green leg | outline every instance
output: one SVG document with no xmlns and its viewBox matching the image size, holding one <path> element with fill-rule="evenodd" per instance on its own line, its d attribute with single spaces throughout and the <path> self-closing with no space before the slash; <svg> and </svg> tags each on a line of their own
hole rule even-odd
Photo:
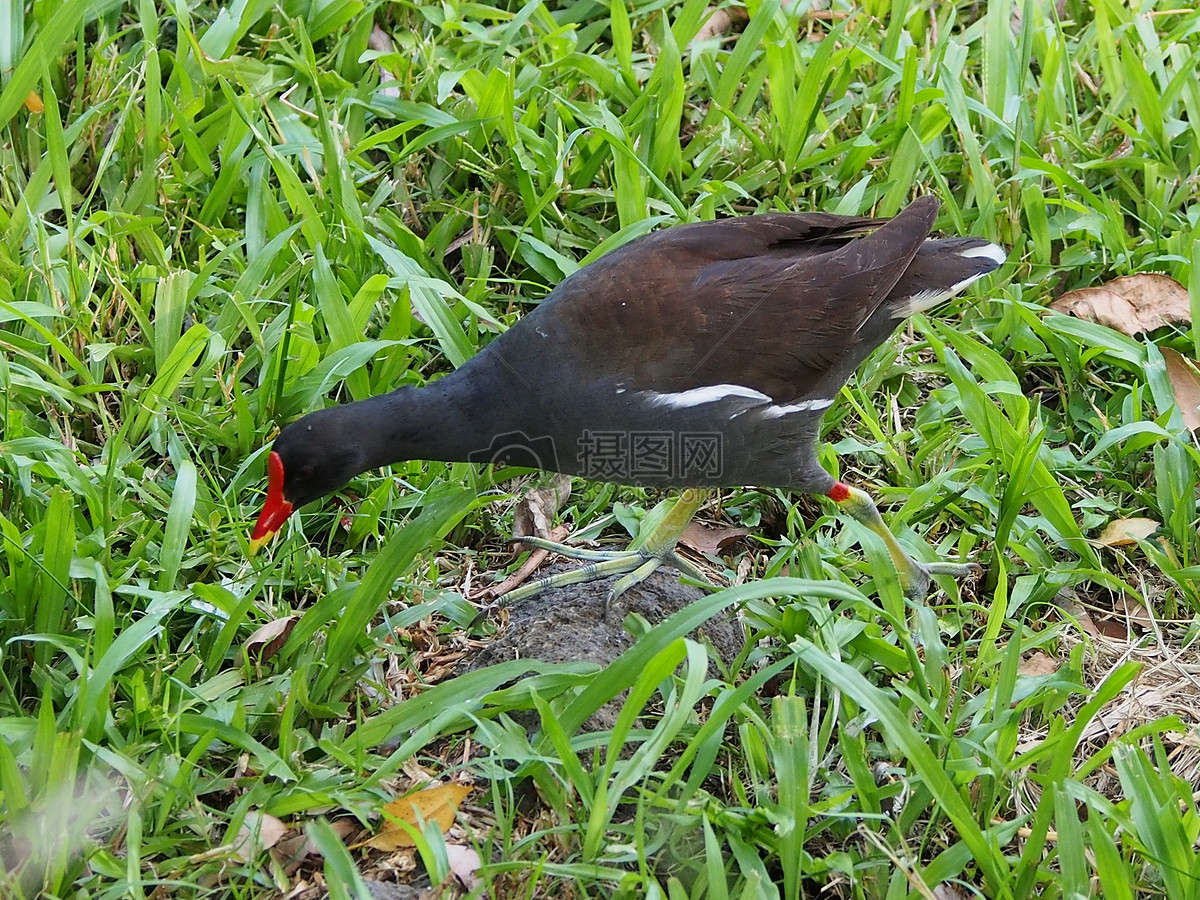
<svg viewBox="0 0 1200 900">
<path fill-rule="evenodd" d="M 632 586 L 643 581 L 663 563 L 668 563 L 691 578 L 707 583 L 707 578 L 699 569 L 675 553 L 676 544 L 692 518 L 706 500 L 708 491 L 689 488 L 683 492 L 658 523 L 650 526 L 636 537 L 628 550 L 607 552 L 580 549 L 534 537 L 521 538 L 522 543 L 535 547 L 550 550 L 566 557 L 585 560 L 588 564 L 576 570 L 546 577 L 522 586 L 500 599 L 506 605 L 520 601 L 548 589 L 578 584 L 626 572 L 611 588 L 607 603 L 610 607 L 613 601 Z"/>
<path fill-rule="evenodd" d="M 909 556 L 884 522 L 872 498 L 866 492 L 838 482 L 828 492 L 829 497 L 851 516 L 874 532 L 883 540 L 897 570 L 904 593 L 911 599 L 918 601 L 924 600 L 929 591 L 932 575 L 948 575 L 958 578 L 982 575 L 982 568 L 974 563 L 935 562 L 931 563 L 920 562 Z"/>
<path fill-rule="evenodd" d="M 623 551 L 606 554 L 589 551 L 586 557 L 576 556 L 578 549 L 548 541 L 540 540 L 535 546 L 572 558 L 595 560 L 598 555 L 605 558 L 566 572 L 540 578 L 529 582 L 499 598 L 497 602 L 501 605 L 509 605 L 539 594 L 545 590 L 585 583 L 618 574 L 630 572 L 643 564 L 647 558 L 636 552 Z M 523 543 L 532 543 L 526 539 Z"/>
</svg>

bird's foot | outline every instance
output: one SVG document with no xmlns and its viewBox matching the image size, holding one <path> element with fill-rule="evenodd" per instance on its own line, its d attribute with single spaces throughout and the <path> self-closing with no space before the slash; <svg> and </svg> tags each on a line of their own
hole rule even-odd
<svg viewBox="0 0 1200 900">
<path fill-rule="evenodd" d="M 854 518 L 876 533 L 884 542 L 897 570 L 904 593 L 912 601 L 923 601 L 928 595 L 933 575 L 949 575 L 956 578 L 976 577 L 982 574 L 982 567 L 974 563 L 961 563 L 945 561 L 923 562 L 914 559 L 904 550 L 883 520 L 872 498 L 862 490 L 838 482 L 828 491 L 828 496 Z"/>
<path fill-rule="evenodd" d="M 702 571 L 675 552 L 674 548 L 654 555 L 649 555 L 646 550 L 628 552 L 637 554 L 645 560 L 640 565 L 617 580 L 612 586 L 606 599 L 605 610 L 606 618 L 614 602 L 628 589 L 644 581 L 663 564 L 671 566 L 684 575 L 698 582 L 707 589 L 718 590 L 717 586 L 713 585 Z"/>
<path fill-rule="evenodd" d="M 497 597 L 479 611 L 472 623 L 472 627 L 498 608 L 521 602 L 549 590 L 587 583 L 604 578 L 627 573 L 631 576 L 653 558 L 643 552 L 635 551 L 596 551 L 579 548 L 533 536 L 522 536 L 514 540 L 531 548 L 546 550 L 567 558 L 585 561 L 584 565 L 571 570 L 537 578 Z M 614 592 L 610 591 L 605 608 L 605 614 L 612 601 Z M 627 579 L 621 578 L 618 583 Z"/>
<path fill-rule="evenodd" d="M 631 587 L 642 582 L 665 562 L 685 575 L 715 589 L 701 570 L 675 553 L 675 548 L 688 523 L 707 498 L 708 492 L 700 489 L 687 489 L 671 504 L 664 504 L 646 516 L 641 529 L 629 549 L 622 551 L 595 551 L 576 548 L 535 537 L 522 537 L 519 541 L 532 547 L 549 550 L 564 556 L 584 561 L 585 565 L 576 570 L 545 577 L 514 590 L 502 598 L 505 605 L 531 597 L 547 589 L 583 583 L 614 575 L 622 575 L 611 587 L 605 606 L 606 617 L 616 599 Z"/>
<path fill-rule="evenodd" d="M 934 575 L 947 575 L 959 579 L 980 577 L 983 573 L 983 568 L 975 563 L 961 563 L 945 561 L 927 562 L 916 560 L 905 554 L 909 566 L 907 572 L 903 566 L 898 566 L 901 584 L 906 597 L 915 602 L 923 602 L 928 595 Z"/>
<path fill-rule="evenodd" d="M 709 584 L 707 577 L 695 566 L 677 554 L 673 547 L 652 551 L 644 548 L 620 551 L 595 551 L 578 548 L 531 536 L 516 539 L 530 547 L 547 550 L 569 558 L 584 561 L 585 565 L 573 570 L 543 577 L 528 583 L 506 594 L 501 601 L 504 605 L 515 603 L 541 593 L 546 590 L 590 582 L 615 575 L 622 575 L 611 587 L 606 602 L 605 611 L 606 615 L 615 600 L 630 588 L 644 581 L 663 564 L 670 565 L 685 575 L 704 584 Z"/>
</svg>

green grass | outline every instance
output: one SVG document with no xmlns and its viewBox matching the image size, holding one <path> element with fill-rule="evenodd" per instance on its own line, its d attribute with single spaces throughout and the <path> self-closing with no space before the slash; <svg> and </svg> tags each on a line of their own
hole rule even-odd
<svg viewBox="0 0 1200 900">
<path fill-rule="evenodd" d="M 1200 329 L 1133 338 L 1044 309 L 1060 291 L 1146 270 L 1177 277 L 1199 315 L 1200 12 L 1185 3 L 979 2 L 834 3 L 831 16 L 805 16 L 809 4 L 751 3 L 744 30 L 696 42 L 708 2 L 439 3 L 295 2 L 232 5 L 0 0 L 0 896 L 106 898 L 273 896 L 322 866 L 341 897 L 377 857 L 343 848 L 328 819 L 371 817 L 422 768 L 477 785 L 460 818 L 483 859 L 481 897 L 918 897 L 1200 897 L 1195 765 L 1188 762 L 1196 692 L 1155 706 L 1147 686 L 1183 687 L 1200 608 L 1196 488 L 1200 454 L 1182 422 L 1158 347 L 1198 355 Z M 488 632 L 460 592 L 464 578 L 506 573 L 510 473 L 419 461 L 368 474 L 299 518 L 266 558 L 246 558 L 248 529 L 262 499 L 264 447 L 275 427 L 319 405 L 422 383 L 460 364 L 584 262 L 662 224 L 775 209 L 892 214 L 923 191 L 942 197 L 941 229 L 1005 242 L 1011 260 L 976 293 L 915 321 L 869 359 L 828 417 L 822 460 L 872 489 L 901 538 L 924 554 L 971 555 L 988 566 L 984 581 L 908 606 L 876 538 L 816 502 L 753 489 L 724 492 L 719 515 L 756 535 L 741 551 L 751 579 L 658 625 L 608 669 L 520 661 L 427 685 L 425 649 Z M 1104 666 L 1064 598 L 1073 593 L 1099 617 L 1134 596 L 1159 620 L 1128 660 Z M 227 848 L 249 813 L 278 816 L 325 851 L 299 871 Z M 742 609 L 755 638 L 721 679 L 708 675 L 709 650 L 683 638 L 698 622 L 732 605 Z M 659 497 L 577 481 L 564 518 L 599 531 L 615 499 L 636 514 Z M 1109 521 L 1131 515 L 1161 521 L 1158 538 L 1118 554 L 1091 541 Z M 279 653 L 262 662 L 239 653 L 258 626 L 290 614 L 299 618 Z M 578 733 L 588 715 L 626 688 L 630 696 L 611 734 Z M 443 836 L 426 830 L 417 861 L 439 883 L 448 871 Z M 1021 661 L 1039 648 L 1060 664 L 1052 675 L 1026 674 Z M 376 662 L 392 653 L 406 680 L 385 691 Z M 376 22 L 395 42 L 387 53 L 368 46 Z M 542 725 L 530 735 L 511 716 L 523 710 Z"/>
</svg>

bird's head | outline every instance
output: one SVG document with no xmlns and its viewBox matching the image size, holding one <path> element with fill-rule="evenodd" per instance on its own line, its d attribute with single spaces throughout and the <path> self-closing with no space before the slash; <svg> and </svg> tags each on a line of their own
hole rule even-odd
<svg viewBox="0 0 1200 900">
<path fill-rule="evenodd" d="M 266 500 L 250 537 L 250 555 L 260 550 L 282 526 L 294 510 L 339 488 L 360 471 L 356 444 L 346 431 L 337 427 L 337 407 L 307 416 L 283 429 L 277 438 L 268 457 L 268 487 Z"/>
</svg>

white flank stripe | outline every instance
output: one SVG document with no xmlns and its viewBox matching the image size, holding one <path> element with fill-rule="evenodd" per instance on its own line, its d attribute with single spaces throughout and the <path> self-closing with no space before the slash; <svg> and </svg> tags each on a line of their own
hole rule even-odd
<svg viewBox="0 0 1200 900">
<path fill-rule="evenodd" d="M 652 404 L 672 408 L 684 408 L 711 403 L 730 398 L 744 398 L 764 402 L 770 402 L 771 398 L 760 392 L 747 387 L 731 384 L 720 384 L 695 388 L 675 393 L 646 392 Z"/>
<path fill-rule="evenodd" d="M 785 405 L 773 405 L 765 411 L 764 415 L 773 418 L 782 416 L 797 412 L 812 412 L 823 411 L 832 405 L 833 399 L 816 398 Z"/>
</svg>

